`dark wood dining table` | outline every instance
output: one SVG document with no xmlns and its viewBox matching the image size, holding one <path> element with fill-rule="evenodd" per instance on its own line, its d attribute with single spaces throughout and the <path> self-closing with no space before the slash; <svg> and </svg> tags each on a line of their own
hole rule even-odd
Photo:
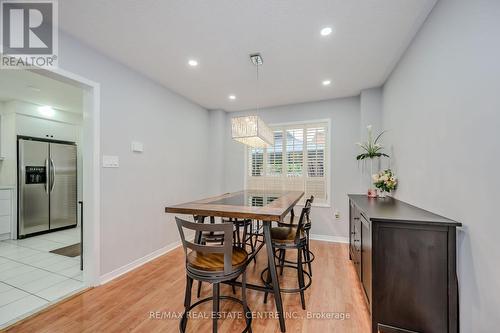
<svg viewBox="0 0 500 333">
<path fill-rule="evenodd" d="M 263 235 L 264 241 L 249 257 L 249 262 L 265 244 L 269 244 L 266 247 L 269 265 L 269 270 L 271 277 L 271 286 L 266 286 L 251 284 L 247 284 L 247 288 L 264 292 L 268 292 L 274 295 L 277 313 L 279 318 L 280 328 L 283 333 L 286 329 L 285 324 L 284 314 L 279 282 L 274 261 L 274 255 L 271 244 L 271 226 L 272 222 L 283 222 L 285 216 L 289 213 L 293 214 L 293 208 L 305 193 L 301 191 L 266 191 L 244 190 L 238 192 L 234 192 L 190 202 L 166 207 L 165 209 L 166 213 L 185 214 L 197 216 L 197 223 L 204 223 L 206 217 L 218 217 L 238 219 L 249 219 L 258 220 L 263 222 Z M 236 286 L 241 286 L 241 282 L 231 281 L 227 283 Z M 201 239 L 201 235 L 197 234 L 194 239 L 198 240 Z"/>
</svg>

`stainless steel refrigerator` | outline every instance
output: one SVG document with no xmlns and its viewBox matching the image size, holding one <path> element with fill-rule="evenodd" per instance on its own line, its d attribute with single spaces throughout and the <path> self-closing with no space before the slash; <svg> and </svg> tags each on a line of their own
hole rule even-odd
<svg viewBox="0 0 500 333">
<path fill-rule="evenodd" d="M 73 226 L 77 225 L 77 146 L 73 143 L 65 143 L 46 141 L 28 138 L 18 138 L 18 237 L 22 238 L 30 235 Z"/>
</svg>

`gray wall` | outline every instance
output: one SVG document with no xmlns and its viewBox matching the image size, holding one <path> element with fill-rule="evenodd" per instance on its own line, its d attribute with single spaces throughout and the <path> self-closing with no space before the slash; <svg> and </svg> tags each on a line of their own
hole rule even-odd
<svg viewBox="0 0 500 333">
<path fill-rule="evenodd" d="M 208 145 L 207 138 L 209 126 L 208 111 L 192 103 L 137 73 L 95 52 L 64 34 L 60 34 L 60 67 L 100 83 L 101 87 L 101 152 L 105 155 L 118 155 L 120 159 L 120 169 L 102 169 L 101 194 L 101 274 L 105 274 L 178 240 L 178 234 L 172 217 L 164 213 L 165 205 L 197 199 L 208 194 L 207 169 L 202 167 L 208 158 Z M 131 140 L 143 142 L 145 151 L 140 154 L 131 152 Z"/>
<path fill-rule="evenodd" d="M 315 207 L 312 212 L 313 224 L 312 233 L 338 240 L 347 239 L 348 233 L 348 209 L 347 192 L 359 192 L 359 174 L 357 163 L 354 158 L 357 152 L 355 144 L 360 139 L 360 102 L 359 97 L 353 97 L 319 102 L 299 104 L 241 112 L 227 113 L 226 124 L 224 159 L 225 163 L 225 175 L 223 181 L 225 191 L 232 191 L 244 189 L 245 160 L 244 145 L 232 141 L 230 130 L 230 117 L 251 114 L 258 114 L 267 124 L 271 124 L 326 119 L 331 119 L 331 165 L 331 208 L 325 208 Z M 335 209 L 340 212 L 340 218 L 335 220 L 334 213 Z"/>
<path fill-rule="evenodd" d="M 440 0 L 386 84 L 384 90 L 383 121 L 394 150 L 393 166 L 400 179 L 400 186 L 396 193 L 396 197 L 462 222 L 465 228 L 459 232 L 458 245 L 458 258 L 460 294 L 461 332 L 497 332 L 500 325 L 499 311 L 500 307 L 500 267 L 498 260 L 500 249 L 500 225 L 496 208 L 499 203 L 500 176 L 498 166 L 500 162 L 500 132 L 498 128 L 500 124 L 500 2 L 496 0 Z"/>
<path fill-rule="evenodd" d="M 366 142 L 368 138 L 367 126 L 372 125 L 372 134 L 374 137 L 382 131 L 382 110 L 383 92 L 382 88 L 379 87 L 363 90 L 360 95 L 360 139 L 362 142 Z M 372 181 L 372 173 L 376 173 L 383 167 L 388 164 L 387 158 L 382 157 L 380 158 L 374 158 L 373 161 L 368 159 L 359 162 L 361 169 L 361 175 L 360 180 L 363 191 L 363 193 L 366 193 L 368 188 L 374 188 Z M 378 143 L 384 144 L 385 149 L 382 151 L 391 155 L 384 143 L 385 136 L 382 136 Z"/>
<path fill-rule="evenodd" d="M 207 161 L 209 168 L 208 187 L 211 195 L 219 195 L 224 193 L 224 166 L 225 168 L 224 154 L 226 139 L 226 112 L 222 110 L 213 110 L 209 112 L 209 122 L 210 132 L 208 140 L 209 146 L 209 158 Z"/>
<path fill-rule="evenodd" d="M 382 88 L 379 87 L 363 90 L 360 95 L 360 115 L 361 137 L 364 142 L 367 138 L 367 126 L 372 125 L 373 130 L 374 134 L 379 133 L 382 129 L 382 110 L 383 92 Z"/>
</svg>

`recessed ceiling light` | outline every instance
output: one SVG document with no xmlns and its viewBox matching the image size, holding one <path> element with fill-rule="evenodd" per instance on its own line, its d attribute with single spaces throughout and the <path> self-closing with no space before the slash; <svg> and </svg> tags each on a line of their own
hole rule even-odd
<svg viewBox="0 0 500 333">
<path fill-rule="evenodd" d="M 322 80 L 322 85 L 325 86 L 329 86 L 331 84 L 331 80 L 324 80 L 323 82 Z"/>
<path fill-rule="evenodd" d="M 38 108 L 38 112 L 42 115 L 46 117 L 53 117 L 55 114 L 55 110 L 50 106 L 41 106 L 39 107 Z"/>
<path fill-rule="evenodd" d="M 198 66 L 198 61 L 193 59 L 190 59 L 188 62 L 189 66 L 194 67 Z"/>
<path fill-rule="evenodd" d="M 236 98 L 236 96 L 234 95 L 230 95 L 227 97 L 231 100 L 235 100 Z"/>
<path fill-rule="evenodd" d="M 321 29 L 320 33 L 322 36 L 326 36 L 330 35 L 333 31 L 332 27 L 325 27 Z"/>
</svg>

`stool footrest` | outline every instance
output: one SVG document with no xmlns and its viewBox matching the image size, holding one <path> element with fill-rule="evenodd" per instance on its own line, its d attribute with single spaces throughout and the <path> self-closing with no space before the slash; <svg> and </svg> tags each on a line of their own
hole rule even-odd
<svg viewBox="0 0 500 333">
<path fill-rule="evenodd" d="M 303 271 L 304 275 L 308 277 L 308 283 L 305 284 L 303 288 L 280 288 L 280 292 L 285 293 L 298 293 L 302 291 L 304 291 L 310 287 L 312 283 L 312 279 L 310 275 L 307 271 Z M 270 268 L 265 268 L 261 273 L 261 279 L 264 284 L 268 287 L 271 285 L 264 279 L 264 275 L 266 271 Z M 283 265 L 283 267 L 287 268 L 298 269 L 296 266 L 290 265 Z"/>
<path fill-rule="evenodd" d="M 241 304 L 244 309 L 246 326 L 242 333 L 250 332 L 251 328 L 252 316 L 251 310 L 247 307 L 245 308 L 242 300 L 231 296 L 219 296 L 219 300 L 229 300 Z M 185 327 L 187 326 L 188 314 L 192 309 L 204 303 L 208 302 L 213 301 L 214 297 L 208 297 L 198 301 L 186 309 L 183 314 L 179 326 L 180 332 L 183 333 L 185 332 Z"/>
</svg>

